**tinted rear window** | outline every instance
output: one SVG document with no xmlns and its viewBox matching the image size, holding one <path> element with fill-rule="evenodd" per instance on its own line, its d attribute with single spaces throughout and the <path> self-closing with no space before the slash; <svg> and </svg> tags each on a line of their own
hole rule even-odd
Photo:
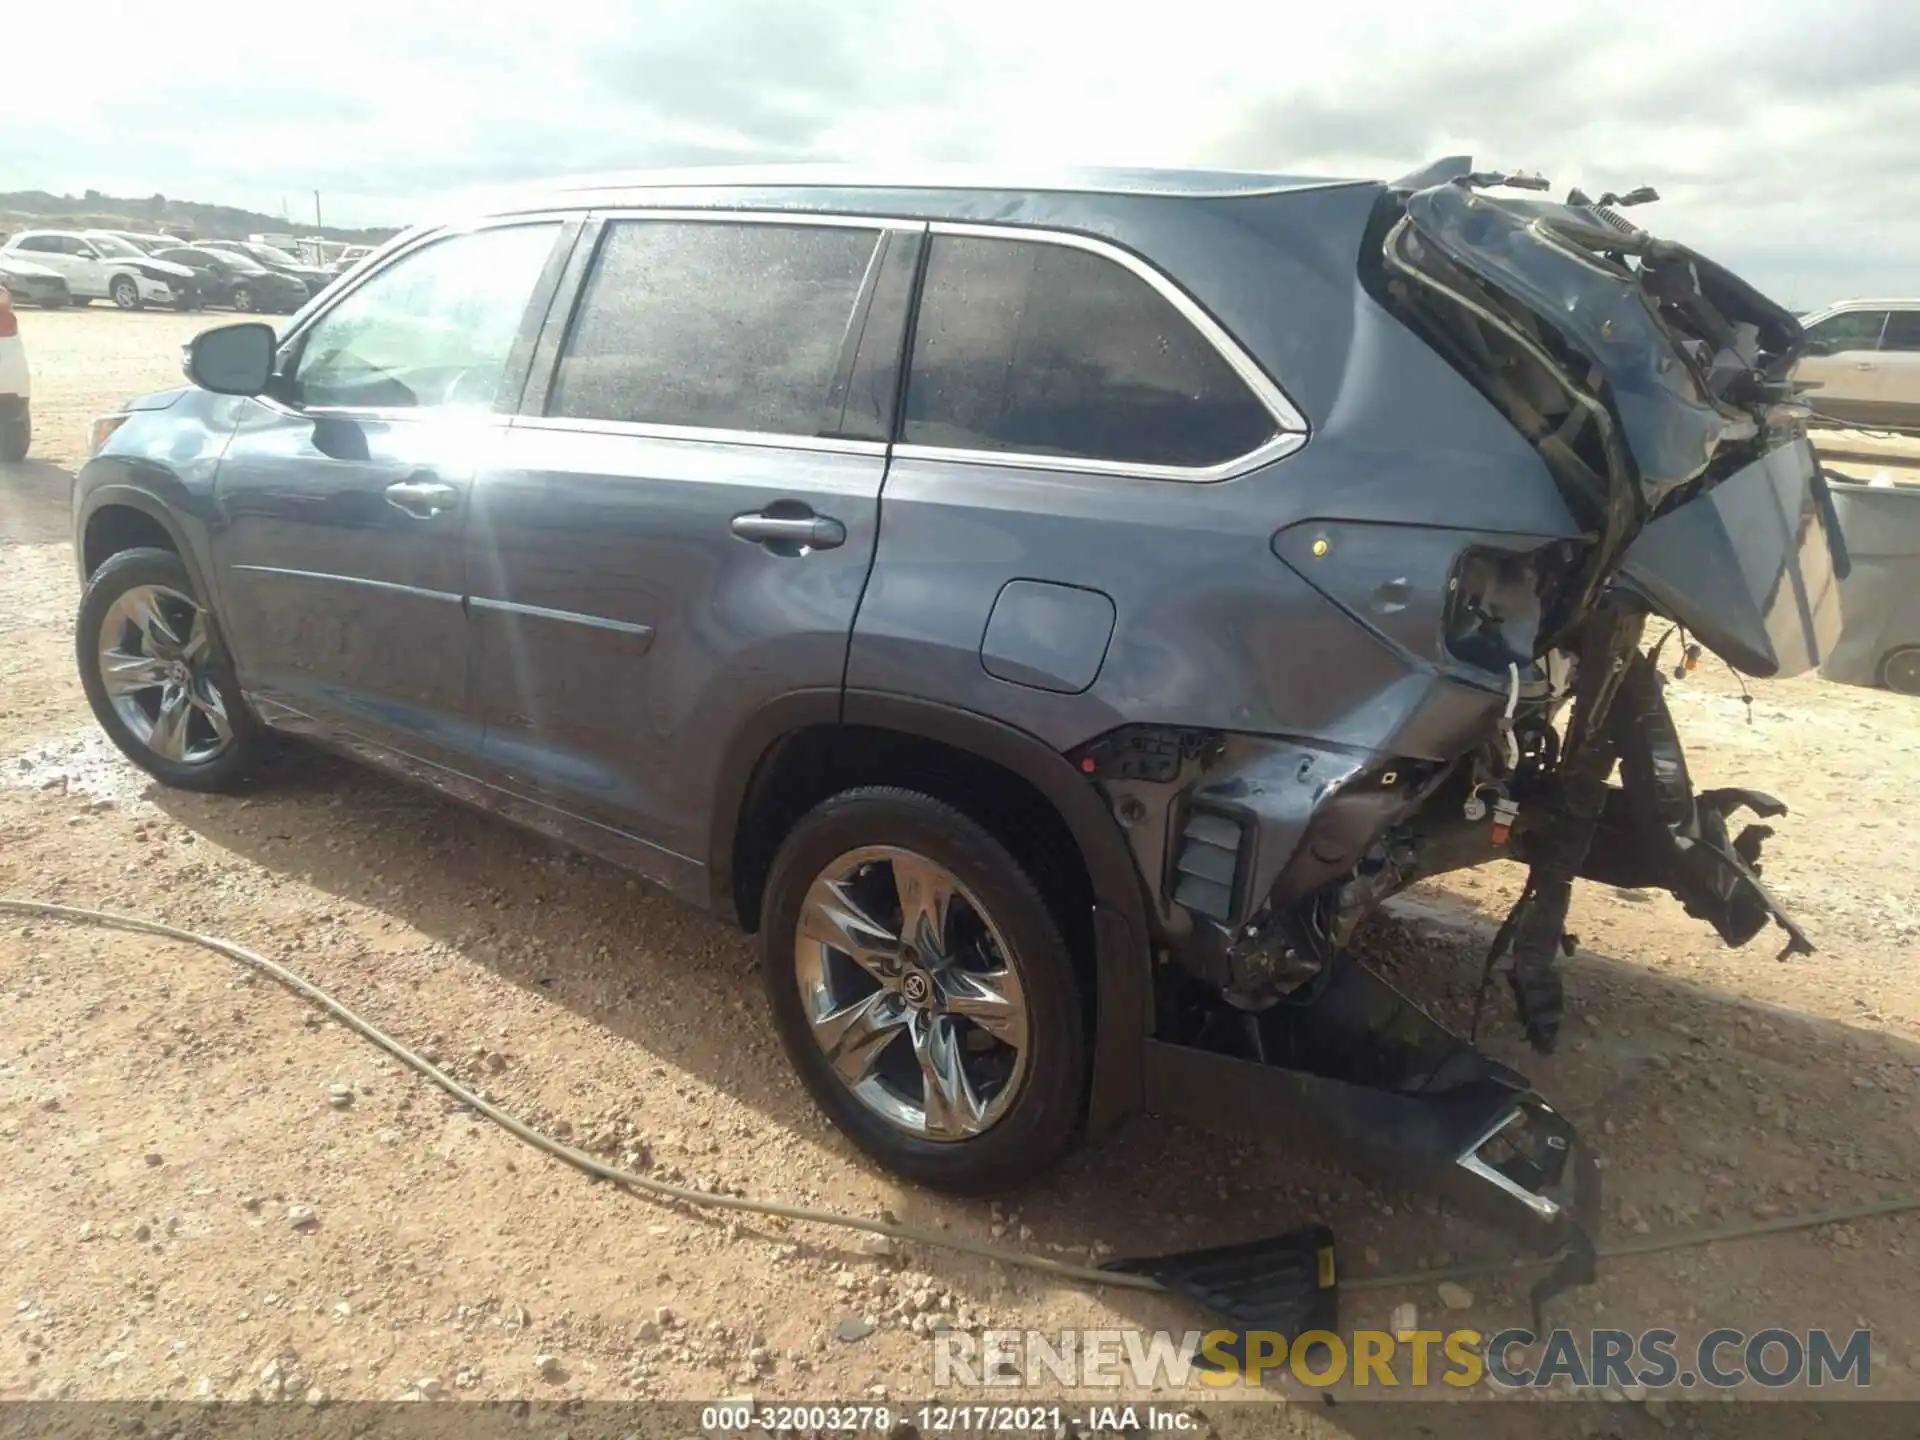
<svg viewBox="0 0 1920 1440">
<path fill-rule="evenodd" d="M 1276 422 L 1215 347 L 1153 286 L 1115 261 L 1083 250 L 1039 241 L 936 234 L 933 240 L 913 348 L 903 439 L 912 444 L 1183 467 L 1204 467 L 1243 456 L 1274 435 Z"/>
<path fill-rule="evenodd" d="M 559 417 L 812 436 L 829 428 L 828 398 L 848 349 L 848 330 L 880 233 L 871 229 L 727 222 L 634 220 L 610 223 L 560 361 L 546 413 Z"/>
<path fill-rule="evenodd" d="M 1889 351 L 1920 351 L 1920 311 L 1894 311 L 1889 315 L 1880 348 Z"/>
</svg>

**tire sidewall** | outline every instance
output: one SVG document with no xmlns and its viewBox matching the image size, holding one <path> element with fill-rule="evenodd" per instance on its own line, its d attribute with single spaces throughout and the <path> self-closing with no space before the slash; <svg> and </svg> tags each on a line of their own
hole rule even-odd
<svg viewBox="0 0 1920 1440">
<path fill-rule="evenodd" d="M 75 625 L 76 660 L 88 704 L 110 740 L 135 764 L 169 787 L 215 792 L 233 787 L 248 776 L 260 751 L 265 731 L 245 703 L 215 616 L 180 557 L 167 550 L 143 548 L 115 554 L 87 581 Z M 211 633 L 209 667 L 234 733 L 233 743 L 214 760 L 191 764 L 171 761 L 157 755 L 127 728 L 107 695 L 98 662 L 99 636 L 108 608 L 129 589 L 148 584 L 164 586 L 189 596 L 204 609 Z"/>
<path fill-rule="evenodd" d="M 1894 694 L 1911 695 L 1920 695 L 1920 688 L 1902 688 L 1894 683 L 1894 674 L 1897 666 L 1920 657 L 1920 647 L 1902 646 L 1889 651 L 1880 664 L 1879 679 L 1881 686 Z"/>
<path fill-rule="evenodd" d="M 134 310 L 142 307 L 137 282 L 122 277 L 111 284 L 109 295 L 115 305 L 124 310 Z M 131 299 L 122 298 L 127 295 L 131 295 Z"/>
<path fill-rule="evenodd" d="M 1087 1080 L 1086 1014 L 1073 960 L 1045 901 L 1013 857 L 986 830 L 943 802 L 913 792 L 878 788 L 848 792 L 823 803 L 796 824 L 775 859 L 765 890 L 761 929 L 763 972 L 777 1033 L 813 1099 L 864 1153 L 888 1169 L 930 1188 L 968 1195 L 1004 1191 L 1033 1180 L 1073 1144 L 1083 1115 Z M 989 914 L 1012 953 L 1028 1006 L 1027 1074 L 1012 1107 L 984 1134 L 962 1141 L 930 1141 L 906 1135 L 866 1108 L 838 1078 L 815 1040 L 800 997 L 794 957 L 795 933 L 805 895 L 816 877 L 836 858 L 862 846 L 881 844 L 911 849 L 946 867 Z"/>
</svg>

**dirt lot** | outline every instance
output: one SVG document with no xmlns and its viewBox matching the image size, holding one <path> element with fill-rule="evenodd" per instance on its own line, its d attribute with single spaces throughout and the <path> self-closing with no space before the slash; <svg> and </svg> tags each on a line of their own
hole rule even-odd
<svg viewBox="0 0 1920 1440">
<path fill-rule="evenodd" d="M 679 1212 L 622 1197 L 514 1143 L 284 992 L 201 950 L 12 918 L 0 923 L 0 1230 L 6 1249 L 0 1397 L 476 1396 L 923 1398 L 931 1391 L 928 1325 L 1192 1327 L 1197 1315 L 1168 1300 L 1058 1286 L 949 1253 L 876 1254 L 849 1235 Z M 1007 1207 L 948 1202 L 901 1188 L 861 1164 L 813 1112 L 781 1059 L 760 1002 L 752 943 L 600 864 L 328 759 L 299 759 L 244 800 L 155 791 L 97 738 L 73 673 L 66 498 L 89 415 L 175 380 L 179 345 L 204 319 L 95 310 L 23 316 L 37 378 L 38 460 L 0 475 L 0 893 L 131 911 L 231 937 L 287 961 L 536 1124 L 688 1182 L 915 1221 L 1076 1257 L 1243 1238 L 1319 1216 L 1336 1224 L 1353 1273 L 1501 1254 L 1501 1243 L 1406 1195 L 1373 1193 L 1344 1175 L 1142 1117 Z M 1767 870 L 1822 952 L 1781 964 L 1773 934 L 1732 953 L 1664 896 L 1583 889 L 1573 922 L 1584 949 L 1567 967 L 1575 1017 L 1558 1058 L 1535 1061 L 1498 1005 L 1490 1048 L 1530 1072 L 1605 1154 L 1613 1235 L 1792 1214 L 1920 1188 L 1920 912 L 1912 837 L 1920 817 L 1920 712 L 1912 700 L 1812 681 L 1754 685 L 1751 718 L 1730 678 L 1703 667 L 1674 700 L 1702 784 L 1751 783 L 1790 801 Z M 1873 1395 L 1920 1396 L 1920 1215 L 1616 1263 L 1558 1312 L 1568 1325 L 1873 1329 Z M 1486 935 L 1519 878 L 1503 869 L 1423 891 L 1371 940 L 1372 958 L 1444 1014 L 1463 1016 Z M 1527 1318 L 1522 1284 L 1482 1282 L 1449 1321 L 1488 1330 Z M 1652 1434 L 1710 1413 L 1674 1398 L 1608 1414 L 1614 1431 Z M 1435 1291 L 1352 1295 L 1346 1323 L 1377 1326 L 1405 1299 L 1437 1325 Z M 1367 1405 L 1287 1410 L 1299 1433 L 1372 1433 Z M 1428 1434 L 1486 1434 L 1479 1408 L 1425 1421 Z"/>
</svg>

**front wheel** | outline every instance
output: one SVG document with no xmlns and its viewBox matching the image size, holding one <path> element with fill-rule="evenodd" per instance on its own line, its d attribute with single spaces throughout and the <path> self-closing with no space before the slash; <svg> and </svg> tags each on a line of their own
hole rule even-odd
<svg viewBox="0 0 1920 1440">
<path fill-rule="evenodd" d="M 165 549 L 141 548 L 117 553 L 87 583 L 76 622 L 76 650 L 82 685 L 90 706 L 109 738 L 130 760 L 166 785 L 189 790 L 218 791 L 233 788 L 249 774 L 263 747 L 264 731 L 246 707 L 214 621 L 180 557 Z"/>
<path fill-rule="evenodd" d="M 934 1189 L 967 1195 L 1002 1191 L 1032 1180 L 1068 1149 L 1079 1131 L 1086 1084 L 1087 1020 L 1075 965 L 1047 902 L 1023 868 L 990 832 L 943 801 L 909 790 L 873 786 L 834 796 L 803 817 L 782 844 L 768 880 L 761 914 L 764 975 L 781 1043 L 815 1101 L 862 1151 L 887 1169 Z"/>
<path fill-rule="evenodd" d="M 139 292 L 137 283 L 131 277 L 119 276 L 110 285 L 110 297 L 115 305 L 122 310 L 137 310 L 143 308 L 144 302 Z"/>
</svg>

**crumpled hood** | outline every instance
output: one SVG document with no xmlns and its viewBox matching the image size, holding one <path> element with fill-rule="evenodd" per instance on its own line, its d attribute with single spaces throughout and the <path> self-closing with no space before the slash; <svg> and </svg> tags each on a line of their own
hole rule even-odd
<svg viewBox="0 0 1920 1440">
<path fill-rule="evenodd" d="M 148 258 L 134 259 L 126 258 L 121 261 L 152 278 L 168 282 L 196 280 L 197 272 L 190 267 L 171 262 Z"/>
<path fill-rule="evenodd" d="M 1794 316 L 1730 272 L 1686 247 L 1655 238 L 1604 207 L 1494 197 L 1459 184 L 1446 182 L 1410 195 L 1405 214 L 1421 235 L 1463 270 L 1518 301 L 1554 327 L 1566 347 L 1601 370 L 1635 467 L 1647 513 L 1656 513 L 1677 491 L 1705 475 L 1723 445 L 1752 439 L 1762 428 L 1768 408 L 1791 397 L 1787 373 L 1804 345 L 1804 333 Z"/>
</svg>

